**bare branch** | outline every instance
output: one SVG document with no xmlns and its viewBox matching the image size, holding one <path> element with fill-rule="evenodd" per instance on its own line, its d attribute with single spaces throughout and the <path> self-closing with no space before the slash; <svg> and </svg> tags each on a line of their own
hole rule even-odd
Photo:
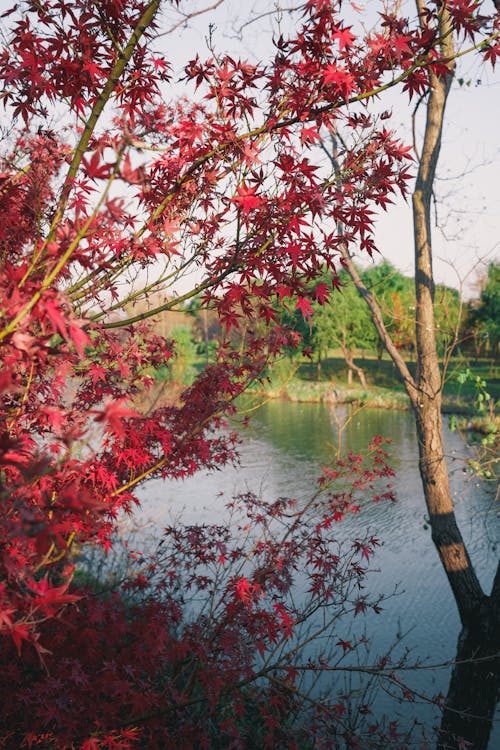
<svg viewBox="0 0 500 750">
<path fill-rule="evenodd" d="M 179 21 L 175 23 L 166 31 L 156 35 L 154 38 L 157 39 L 168 35 L 172 33 L 176 30 L 189 22 L 193 18 L 204 14 L 210 11 L 218 8 L 226 0 L 217 0 L 211 5 L 203 8 L 197 11 L 194 11 L 190 13 L 182 13 L 180 10 L 179 13 L 183 16 Z"/>
<path fill-rule="evenodd" d="M 304 9 L 304 2 L 296 6 L 286 7 L 281 7 L 277 1 L 273 10 L 260 13 L 261 14 L 256 15 L 244 23 L 236 30 L 236 34 L 240 37 L 244 28 L 266 17 L 272 16 L 281 13 L 290 13 L 298 11 Z"/>
</svg>

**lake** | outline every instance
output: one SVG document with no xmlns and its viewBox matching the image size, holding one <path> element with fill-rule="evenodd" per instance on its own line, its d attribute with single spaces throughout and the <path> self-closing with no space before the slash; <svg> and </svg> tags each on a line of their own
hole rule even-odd
<svg viewBox="0 0 500 750">
<path fill-rule="evenodd" d="M 347 408 L 317 403 L 296 403 L 274 400 L 263 405 L 253 414 L 250 426 L 241 431 L 241 466 L 195 476 L 184 482 L 151 481 L 142 490 L 142 519 L 151 519 L 156 528 L 167 525 L 180 515 L 188 522 L 218 522 L 224 515 L 224 499 L 243 491 L 261 492 L 269 499 L 285 496 L 307 498 L 322 468 L 335 453 L 340 428 L 343 446 L 354 451 L 363 450 L 375 435 L 391 438 L 390 463 L 397 474 L 393 482 L 398 502 L 373 503 L 369 497 L 358 515 L 346 518 L 339 526 L 339 536 L 350 538 L 368 531 L 381 541 L 381 546 L 372 560 L 368 588 L 373 593 L 391 595 L 396 588 L 398 595 L 385 601 L 380 615 L 370 613 L 362 620 L 374 646 L 369 662 L 389 648 L 401 634 L 406 634 L 397 650 L 410 649 L 412 658 L 440 664 L 455 657 L 459 620 L 454 601 L 430 536 L 418 470 L 417 445 L 412 417 L 409 412 L 363 409 L 355 414 Z M 500 506 L 495 503 L 492 489 L 469 477 L 464 469 L 463 457 L 468 453 L 461 436 L 445 427 L 445 440 L 458 521 L 474 565 L 485 591 L 489 593 L 499 556 L 500 542 Z M 374 711 L 390 713 L 391 718 L 403 717 L 403 723 L 417 717 L 429 725 L 437 721 L 434 710 L 424 705 L 399 703 L 383 693 L 376 699 Z M 410 675 L 407 680 L 417 689 L 433 695 L 448 690 L 449 668 L 421 670 Z M 498 712 L 489 747 L 494 750 L 500 746 L 500 716 Z"/>
</svg>

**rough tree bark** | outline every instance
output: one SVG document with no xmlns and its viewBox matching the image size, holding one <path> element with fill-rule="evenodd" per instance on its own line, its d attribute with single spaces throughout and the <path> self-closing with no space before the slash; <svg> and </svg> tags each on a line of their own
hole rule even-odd
<svg viewBox="0 0 500 750">
<path fill-rule="evenodd" d="M 452 27 L 447 9 L 443 3 L 440 12 L 438 32 L 442 40 L 443 57 L 450 59 L 447 75 L 442 77 L 431 74 L 431 86 L 428 98 L 424 139 L 418 161 L 418 172 L 412 200 L 414 229 L 417 367 L 414 379 L 384 325 L 380 308 L 375 297 L 363 283 L 345 246 L 340 248 L 348 271 L 359 292 L 367 303 L 380 338 L 402 377 L 414 411 L 419 449 L 419 468 L 434 542 L 455 598 L 462 625 L 457 650 L 456 664 L 453 670 L 443 716 L 438 745 L 439 750 L 450 750 L 461 747 L 461 737 L 471 744 L 471 750 L 486 750 L 499 689 L 500 603 L 500 563 L 490 597 L 484 593 L 475 572 L 455 517 L 443 444 L 441 405 L 443 381 L 437 352 L 434 313 L 434 290 L 431 233 L 431 206 L 432 192 L 440 149 L 445 108 L 454 73 L 454 45 Z M 427 23 L 424 0 L 416 0 L 422 25 Z"/>
</svg>

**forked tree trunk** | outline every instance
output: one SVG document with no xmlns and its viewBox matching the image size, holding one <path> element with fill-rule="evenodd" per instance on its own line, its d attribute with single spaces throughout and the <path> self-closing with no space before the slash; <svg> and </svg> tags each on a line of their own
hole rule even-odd
<svg viewBox="0 0 500 750">
<path fill-rule="evenodd" d="M 354 358 L 352 353 L 345 345 L 341 344 L 341 347 L 345 361 L 348 367 L 348 384 L 352 384 L 352 373 L 356 372 L 357 375 L 363 388 L 367 388 L 367 383 L 365 374 L 362 368 L 354 362 Z"/>
</svg>

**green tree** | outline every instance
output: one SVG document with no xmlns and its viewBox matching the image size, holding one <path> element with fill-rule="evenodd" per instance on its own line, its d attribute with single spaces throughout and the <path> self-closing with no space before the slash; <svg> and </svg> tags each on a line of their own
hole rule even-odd
<svg viewBox="0 0 500 750">
<path fill-rule="evenodd" d="M 192 327 L 187 325 L 178 325 L 172 331 L 172 336 L 175 341 L 175 353 L 172 366 L 172 376 L 175 381 L 180 382 L 186 385 L 190 385 L 196 372 L 192 366 L 196 355 L 196 344 L 194 340 Z"/>
<path fill-rule="evenodd" d="M 452 354 L 460 337 L 460 322 L 463 317 L 462 303 L 458 290 L 454 289 L 442 284 L 436 284 L 435 288 L 434 309 L 436 332 L 436 342 L 439 355 L 445 359 Z"/>
<path fill-rule="evenodd" d="M 488 265 L 488 270 L 482 284 L 482 289 L 477 304 L 473 305 L 470 314 L 469 322 L 473 330 L 473 335 L 478 342 L 479 352 L 484 346 L 484 352 L 498 360 L 500 341 L 500 263 L 493 262 Z"/>
<path fill-rule="evenodd" d="M 364 283 L 378 301 L 384 324 L 398 349 L 413 351 L 415 346 L 414 317 L 415 313 L 415 301 L 414 280 L 402 274 L 388 260 L 370 267 L 360 274 Z M 381 360 L 384 347 L 379 337 L 375 336 L 379 361 Z"/>
<path fill-rule="evenodd" d="M 357 374 L 363 388 L 367 385 L 364 370 L 354 361 L 355 349 L 373 348 L 378 338 L 370 317 L 369 311 L 357 292 L 354 285 L 346 272 L 341 272 L 340 279 L 342 286 L 340 291 L 336 293 L 331 301 L 321 306 L 317 305 L 313 319 L 313 329 L 311 339 L 313 349 L 317 354 L 319 360 L 331 348 L 340 347 L 348 368 L 348 382 L 352 383 L 353 371 Z"/>
<path fill-rule="evenodd" d="M 385 327 L 398 349 L 413 352 L 415 348 L 415 314 L 416 308 L 415 279 L 400 273 L 388 260 L 370 267 L 359 275 L 366 286 L 378 302 Z M 461 311 L 460 295 L 457 290 L 438 283 L 435 288 L 435 304 L 436 338 L 439 355 L 444 358 L 453 346 L 457 338 L 457 328 Z M 385 348 L 380 338 L 377 336 L 376 346 L 380 359 Z"/>
</svg>

